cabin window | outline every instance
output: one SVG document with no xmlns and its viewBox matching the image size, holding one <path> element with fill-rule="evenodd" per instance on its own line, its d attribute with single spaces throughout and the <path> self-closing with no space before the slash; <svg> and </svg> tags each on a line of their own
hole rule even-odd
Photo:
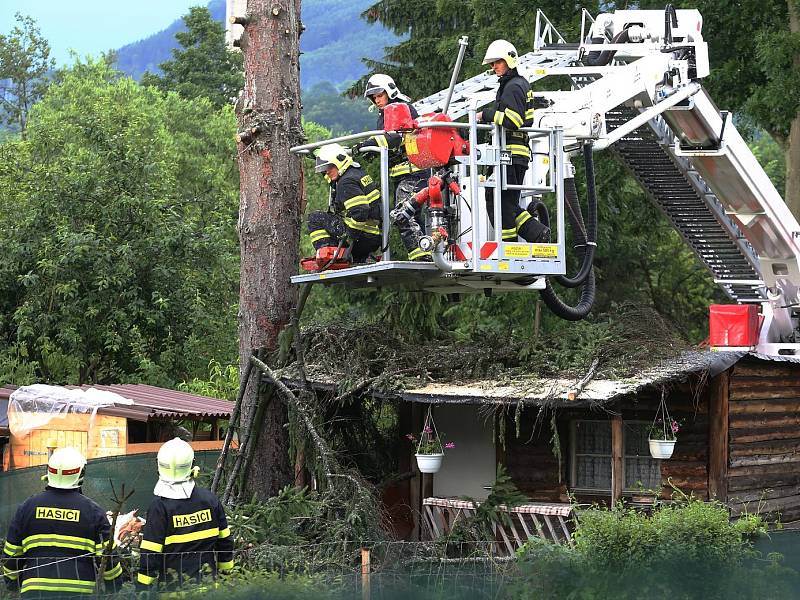
<svg viewBox="0 0 800 600">
<path fill-rule="evenodd" d="M 607 420 L 577 420 L 571 422 L 571 487 L 575 490 L 591 492 L 611 492 L 611 462 L 612 457 L 611 422 Z M 624 423 L 623 434 L 624 460 L 624 492 L 634 492 L 660 488 L 661 481 L 659 461 L 652 458 L 649 453 L 647 437 L 648 423 L 631 421 Z"/>
</svg>

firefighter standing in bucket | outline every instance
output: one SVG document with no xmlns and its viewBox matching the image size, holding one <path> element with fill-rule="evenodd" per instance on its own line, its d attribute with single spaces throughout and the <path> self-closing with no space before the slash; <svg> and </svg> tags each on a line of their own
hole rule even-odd
<svg viewBox="0 0 800 600">
<path fill-rule="evenodd" d="M 380 190 L 372 179 L 340 144 L 333 143 L 320 147 L 316 154 L 315 172 L 323 174 L 330 185 L 329 208 L 328 212 L 314 211 L 309 214 L 307 221 L 310 238 L 315 249 L 319 250 L 327 246 L 337 246 L 348 237 L 352 241 L 351 256 L 354 263 L 365 263 L 370 254 L 380 249 L 382 240 L 381 231 L 381 215 L 382 211 Z"/>
<path fill-rule="evenodd" d="M 155 590 L 158 583 L 167 588 L 178 585 L 185 580 L 198 581 L 205 575 L 215 576 L 233 569 L 233 543 L 222 504 L 213 493 L 194 484 L 198 468 L 193 466 L 194 452 L 188 443 L 177 437 L 163 444 L 158 453 L 157 460 L 159 479 L 154 489 L 154 498 L 147 512 L 147 518 L 140 547 L 141 553 L 139 570 L 136 579 L 137 590 Z"/>
<path fill-rule="evenodd" d="M 356 146 L 360 149 L 367 147 L 385 147 L 389 149 L 389 176 L 394 186 L 395 194 L 395 208 L 390 215 L 397 226 L 404 246 L 408 253 L 409 261 L 431 261 L 431 252 L 420 250 L 418 243 L 423 234 L 420 206 L 411 200 L 414 195 L 426 187 L 428 178 L 431 174 L 429 169 L 424 170 L 417 167 L 408 160 L 402 147 L 403 136 L 398 133 L 386 133 L 369 138 Z M 364 96 L 370 99 L 379 111 L 376 129 L 384 129 L 384 109 L 391 103 L 403 103 L 408 105 L 412 120 L 419 116 L 408 97 L 400 92 L 392 77 L 384 74 L 375 74 L 369 78 Z"/>
<path fill-rule="evenodd" d="M 10 525 L 3 550 L 3 574 L 8 588 L 21 590 L 23 598 L 63 597 L 67 595 L 95 593 L 98 568 L 112 534 L 104 509 L 81 493 L 87 459 L 76 448 L 66 447 L 54 450 L 47 463 L 46 490 L 33 496 L 20 505 Z M 116 591 L 121 584 L 122 566 L 113 550 L 105 559 L 104 582 L 107 591 Z"/>
<path fill-rule="evenodd" d="M 479 122 L 498 124 L 505 130 L 506 140 L 505 149 L 511 153 L 511 164 L 506 166 L 506 184 L 522 185 L 531 157 L 527 134 L 518 130 L 522 127 L 530 127 L 533 121 L 534 97 L 529 83 L 517 70 L 518 55 L 515 47 L 507 40 L 495 40 L 488 46 L 483 62 L 490 66 L 499 79 L 499 85 L 494 106 L 477 114 Z M 529 242 L 540 242 L 549 241 L 549 228 L 541 223 L 529 212 L 519 206 L 520 190 L 502 190 L 500 195 L 502 222 L 502 240 L 507 241 L 517 241 L 518 236 Z M 494 226 L 494 188 L 486 187 L 486 201 L 489 218 Z"/>
</svg>

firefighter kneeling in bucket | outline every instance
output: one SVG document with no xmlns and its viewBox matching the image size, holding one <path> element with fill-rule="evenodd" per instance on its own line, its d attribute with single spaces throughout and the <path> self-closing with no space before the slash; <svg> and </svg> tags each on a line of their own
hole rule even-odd
<svg viewBox="0 0 800 600">
<path fill-rule="evenodd" d="M 323 248 L 340 246 L 348 238 L 352 241 L 351 256 L 354 263 L 365 263 L 370 254 L 381 248 L 381 198 L 380 191 L 372 178 L 363 171 L 359 163 L 355 162 L 344 147 L 335 143 L 320 147 L 316 154 L 315 172 L 323 174 L 330 185 L 329 208 L 328 212 L 316 211 L 311 212 L 308 217 L 308 229 L 314 248 L 318 251 Z"/>
<path fill-rule="evenodd" d="M 178 588 L 183 581 L 199 582 L 205 575 L 215 576 L 233 570 L 233 543 L 224 510 L 220 501 L 211 491 L 196 486 L 194 479 L 198 471 L 198 467 L 193 467 L 194 451 L 188 443 L 175 437 L 161 446 L 157 458 L 159 479 L 154 489 L 154 498 L 147 512 L 147 518 L 140 547 L 141 555 L 136 581 L 137 590 L 155 590 L 157 583 L 161 583 L 163 589 Z"/>
<path fill-rule="evenodd" d="M 121 584 L 122 567 L 114 550 L 104 559 L 112 533 L 105 511 L 81 492 L 86 463 L 84 456 L 75 447 L 57 448 L 48 459 L 45 491 L 31 497 L 19 506 L 10 525 L 3 550 L 3 574 L 8 588 L 21 590 L 23 598 L 63 597 L 67 595 L 95 593 L 98 566 L 105 560 L 104 580 L 106 591 L 117 591 Z"/>
</svg>

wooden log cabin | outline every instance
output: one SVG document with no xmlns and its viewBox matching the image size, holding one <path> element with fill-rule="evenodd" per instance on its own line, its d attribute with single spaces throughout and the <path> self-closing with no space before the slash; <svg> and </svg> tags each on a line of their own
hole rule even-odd
<svg viewBox="0 0 800 600">
<path fill-rule="evenodd" d="M 8 410 L 9 400 L 16 387 L 12 386 L 0 387 L 0 444 L 2 444 L 3 471 L 46 464 L 49 453 L 56 447 L 73 446 L 82 450 L 88 459 L 113 456 L 156 452 L 163 442 L 176 436 L 187 438 L 195 450 L 213 450 L 221 448 L 225 430 L 233 405 L 228 401 L 145 385 L 125 384 L 124 385 L 92 386 L 96 390 L 117 394 L 121 401 L 99 407 L 95 414 L 66 412 L 52 419 L 34 417 L 34 422 L 29 431 L 16 435 L 9 426 Z M 87 389 L 91 387 L 76 388 L 71 386 L 67 389 Z"/>
<path fill-rule="evenodd" d="M 438 429 L 456 448 L 446 451 L 442 467 L 434 476 L 418 473 L 411 443 L 404 444 L 398 470 L 410 469 L 416 475 L 393 488 L 391 505 L 407 504 L 411 510 L 393 512 L 407 515 L 409 523 L 395 522 L 397 530 L 408 537 L 425 536 L 425 515 L 433 509 L 443 531 L 465 496 L 479 501 L 485 498 L 501 463 L 517 486 L 543 514 L 554 514 L 573 497 L 578 503 L 614 503 L 651 504 L 656 496 L 667 500 L 684 493 L 706 500 L 715 498 L 728 504 L 732 515 L 756 511 L 785 523 L 800 519 L 800 360 L 792 357 L 771 357 L 745 352 L 692 352 L 624 380 L 591 380 L 581 389 L 575 380 L 544 380 L 515 387 L 488 381 L 456 385 L 437 383 L 396 393 L 401 433 L 420 430 L 430 405 Z M 661 402 L 662 392 L 671 416 L 683 422 L 671 460 L 658 460 L 649 456 L 648 432 Z M 449 513 L 445 506 L 449 500 L 453 506 Z"/>
</svg>

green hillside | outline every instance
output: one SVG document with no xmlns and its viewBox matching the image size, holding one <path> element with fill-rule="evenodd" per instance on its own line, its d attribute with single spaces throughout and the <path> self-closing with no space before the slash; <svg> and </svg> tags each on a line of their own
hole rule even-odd
<svg viewBox="0 0 800 600">
<path fill-rule="evenodd" d="M 361 12 L 372 4 L 374 0 L 303 0 L 301 17 L 306 29 L 301 38 L 301 86 L 306 89 L 320 82 L 329 81 L 336 85 L 360 78 L 367 71 L 360 59 L 366 57 L 378 59 L 384 55 L 384 47 L 396 43 L 397 37 L 379 25 L 369 25 L 359 17 Z M 118 68 L 138 80 L 145 71 L 157 72 L 159 64 L 171 58 L 171 49 L 176 46 L 175 33 L 183 28 L 182 22 L 178 19 L 167 28 L 144 39 L 118 49 Z M 220 21 L 224 20 L 225 10 L 225 0 L 211 0 L 208 5 L 213 16 Z"/>
</svg>

